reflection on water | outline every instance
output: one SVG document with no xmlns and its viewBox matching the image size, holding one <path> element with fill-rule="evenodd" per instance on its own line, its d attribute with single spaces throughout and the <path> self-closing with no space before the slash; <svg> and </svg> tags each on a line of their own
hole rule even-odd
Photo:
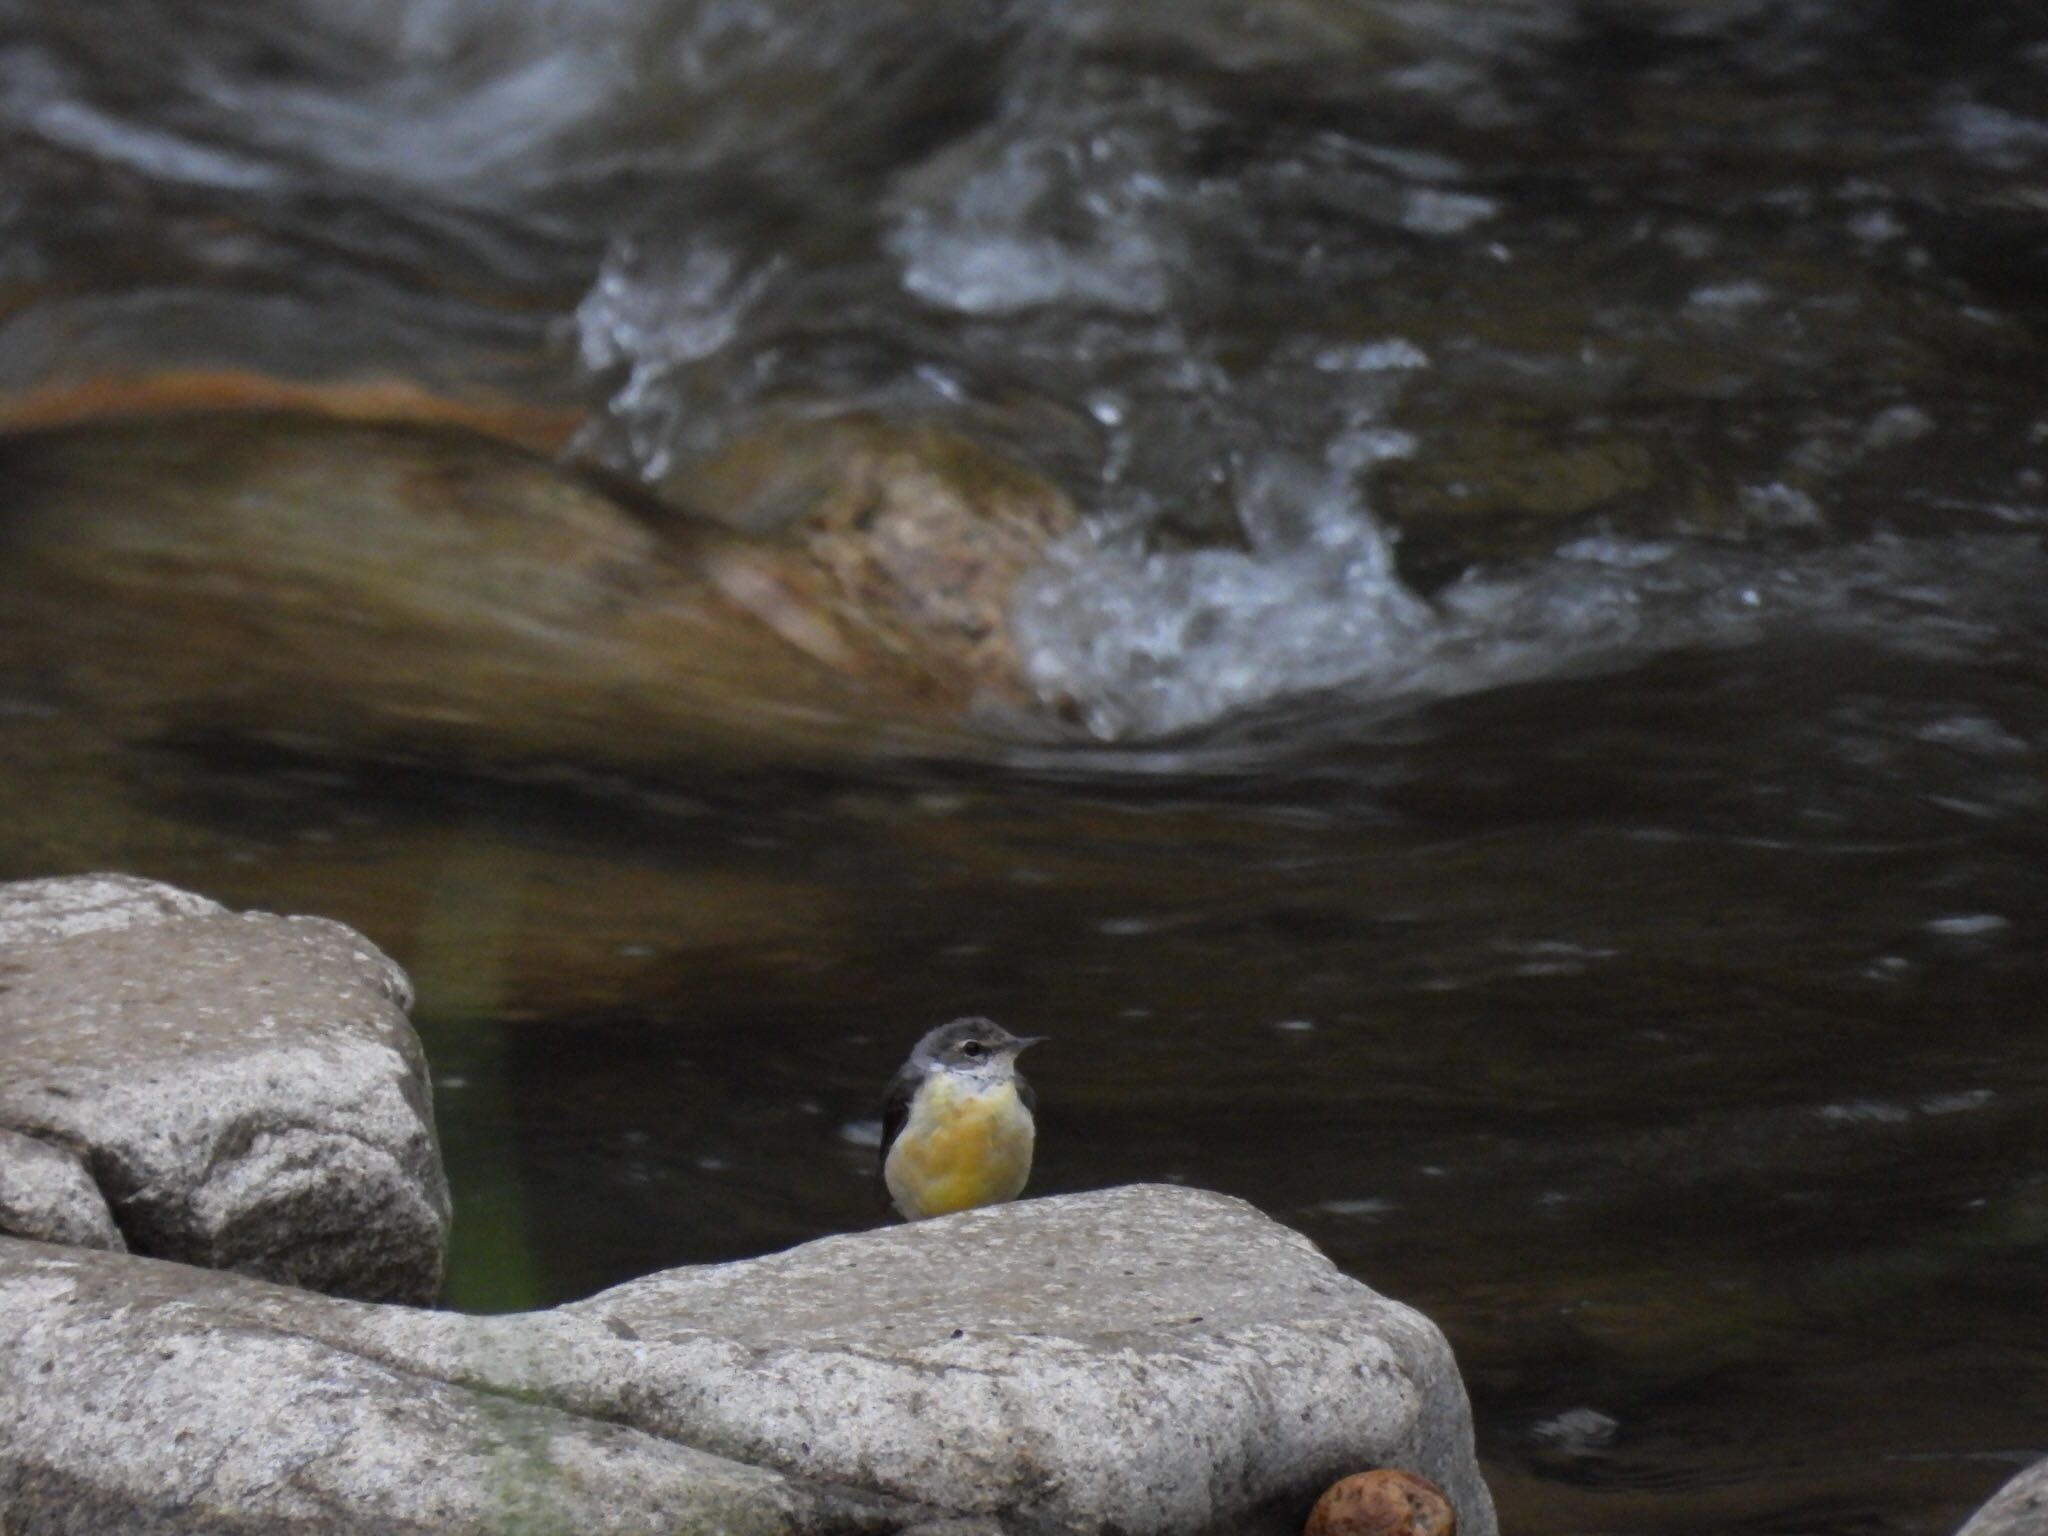
<svg viewBox="0 0 2048 1536">
<path fill-rule="evenodd" d="M 728 773 L 581 759 L 498 778 L 255 742 L 277 733 L 155 735 L 76 704 L 32 638 L 0 656 L 0 877 L 114 866 L 361 927 L 415 972 L 459 1210 L 453 1300 L 506 1308 L 870 1223 L 873 1095 L 920 1029 L 967 1009 L 1043 1034 L 1041 1191 L 1168 1177 L 1246 1194 L 1448 1328 L 1468 1373 L 1504 1521 L 1513 1530 L 1940 1532 L 2042 1443 L 2048 1408 L 2038 1280 L 2048 1252 L 2048 1052 L 2034 1027 L 2048 978 L 2048 558 L 2042 550 L 2048 30 L 2027 5 L 1671 4 L 809 0 L 288 0 L 268 5 L 0 1 L 0 387 L 9 399 L 118 372 L 233 368 L 315 382 L 375 378 L 589 414 L 570 454 L 662 489 L 758 427 L 856 407 L 960 427 L 1054 476 L 1090 517 L 1019 604 L 1031 680 L 1083 733 L 986 762 Z M 80 611 L 62 642 L 89 648 L 104 619 Z"/>
</svg>

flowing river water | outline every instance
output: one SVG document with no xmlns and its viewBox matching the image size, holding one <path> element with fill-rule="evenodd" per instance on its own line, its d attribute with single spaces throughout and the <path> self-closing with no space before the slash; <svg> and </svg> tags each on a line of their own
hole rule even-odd
<svg viewBox="0 0 2048 1536">
<path fill-rule="evenodd" d="M 957 756 L 728 768 L 562 762 L 495 774 L 231 733 L 139 735 L 64 697 L 35 643 L 0 651 L 0 878 L 121 867 L 244 904 L 351 921 L 415 975 L 459 1213 L 450 1300 L 479 1309 L 543 1304 L 662 1266 L 742 1256 L 872 1222 L 873 1096 L 922 1027 L 967 1010 L 1043 1035 L 1038 1193 L 1165 1178 L 1241 1193 L 1446 1327 L 1464 1368 L 1508 1531 L 1940 1533 L 2048 1443 L 2048 548 L 2048 21 L 2022 0 L 1937 7 L 1833 0 L 1040 0 L 271 0 L 0 0 L 0 395 L 148 371 L 405 381 L 582 415 L 568 457 L 656 488 L 777 412 L 844 407 L 953 424 L 1055 478 L 1087 516 L 1016 603 L 1025 670 L 1056 725 Z"/>
</svg>

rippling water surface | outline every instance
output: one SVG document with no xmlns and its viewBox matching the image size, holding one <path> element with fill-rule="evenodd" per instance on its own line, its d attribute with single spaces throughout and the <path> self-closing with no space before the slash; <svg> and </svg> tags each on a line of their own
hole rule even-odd
<svg viewBox="0 0 2048 1536">
<path fill-rule="evenodd" d="M 1045 1191 L 1166 1177 L 1242 1192 L 1447 1326 L 1466 1369 L 1506 1527 L 1525 1532 L 1941 1532 L 2048 1441 L 2048 1038 L 2048 556 L 2048 26 L 2030 5 L 1432 0 L 1006 4 L 912 0 L 272 0 L 272 4 L 0 1 L 0 393 L 162 370 L 242 370 L 326 382 L 391 377 L 588 413 L 569 456 L 660 487 L 761 424 L 855 408 L 953 423 L 1052 475 L 1089 517 L 1018 602 L 1030 680 L 1068 731 L 984 762 L 612 778 L 589 763 L 500 779 L 215 740 L 135 740 L 40 690 L 35 656 L 0 656 L 0 876 L 113 866 L 359 925 L 416 972 L 460 1211 L 453 1299 L 475 1307 L 546 1303 L 664 1264 L 734 1257 L 870 1221 L 871 1095 L 922 1026 L 968 1008 L 1054 1039 L 1037 1061 Z"/>
</svg>

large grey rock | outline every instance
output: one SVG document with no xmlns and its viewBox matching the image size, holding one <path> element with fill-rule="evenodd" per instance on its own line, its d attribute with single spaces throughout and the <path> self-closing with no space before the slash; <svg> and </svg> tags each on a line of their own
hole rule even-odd
<svg viewBox="0 0 2048 1536">
<path fill-rule="evenodd" d="M 1311 1243 L 1233 1198 L 1163 1185 L 1016 1203 L 925 1223 L 818 1241 L 766 1259 L 665 1272 L 544 1314 L 495 1323 L 386 1310 L 370 1324 L 377 1346 L 461 1381 L 530 1393 L 745 1461 L 1030 1526 L 1137 1533 L 1297 1528 L 1315 1496 L 1338 1475 L 1378 1465 L 1408 1466 L 1440 1482 L 1458 1506 L 1465 1536 L 1490 1536 L 1494 1512 L 1473 1458 L 1469 1407 L 1446 1340 L 1427 1318 L 1341 1274 Z"/>
<path fill-rule="evenodd" d="M 527 1531 L 599 1536 L 897 1531 L 923 1512 L 857 1492 L 824 1488 L 692 1450 L 634 1428 L 425 1376 L 293 1329 L 293 1318 L 346 1317 L 361 1307 L 230 1276 L 149 1261 L 0 1239 L 0 1527 L 11 1536 L 259 1536 L 498 1536 Z"/>
<path fill-rule="evenodd" d="M 1957 1536 L 2048 1536 L 2048 1459 L 2035 1463 L 2005 1484 L 1992 1499 L 1961 1528 Z"/>
<path fill-rule="evenodd" d="M 450 1209 L 434 1134 L 424 1058 L 406 1016 L 411 991 L 401 971 L 355 932 L 321 919 L 234 914 L 199 896 L 120 875 L 0 885 L 0 1127 L 68 1153 L 90 1176 L 133 1250 L 364 1297 L 427 1300 L 439 1289 Z M 34 1236 L 67 1237 L 67 1229 L 0 1220 Z"/>
<path fill-rule="evenodd" d="M 1317 1494 L 1340 1474 L 1391 1463 L 1423 1472 L 1451 1494 L 1466 1536 L 1494 1536 L 1494 1513 L 1474 1461 L 1466 1399 L 1443 1336 L 1425 1318 L 1342 1275 L 1308 1243 L 1237 1200 L 1190 1190 L 1144 1186 L 1036 1201 L 813 1243 L 770 1258 L 667 1272 L 543 1313 L 488 1319 L 354 1303 L 120 1257 L 0 1241 L 0 1502 L 11 1486 L 19 1508 L 148 1509 L 156 1487 L 222 1518 L 284 1516 L 307 1478 L 336 1519 L 425 1520 L 427 1491 L 393 1489 L 433 1463 L 432 1490 L 462 1502 L 446 1528 L 468 1531 L 493 1436 L 568 1449 L 508 1456 L 507 1489 L 566 1512 L 552 1529 L 660 1529 L 656 1497 L 677 1499 L 701 1465 L 733 1487 L 735 1463 L 770 1469 L 764 1489 L 864 1489 L 906 1525 L 964 1516 L 1016 1532 L 1295 1531 Z M 618 1478 L 606 1525 L 574 1519 L 602 1451 L 641 1471 Z M 817 1531 L 822 1510 L 858 1530 L 836 1493 L 789 1526 Z M 83 1409 L 116 1404 L 128 1426 Z M 278 1425 L 275 1451 L 249 1425 Z"/>
<path fill-rule="evenodd" d="M 599 1400 L 654 1387 L 648 1420 L 729 1452 L 818 1477 L 849 1478 L 961 1511 L 1022 1515 L 1066 1526 L 1148 1533 L 1241 1528 L 1254 1512 L 1271 1511 L 1293 1530 L 1319 1490 L 1340 1474 L 1382 1464 L 1417 1468 L 1449 1490 L 1470 1534 L 1492 1530 L 1492 1510 L 1471 1456 L 1469 1409 L 1447 1342 L 1428 1319 L 1344 1276 L 1308 1241 L 1234 1198 L 1165 1186 L 1135 1186 L 1090 1195 L 1035 1201 L 810 1245 L 756 1262 L 659 1274 L 559 1311 L 549 1322 L 570 1338 L 630 1333 L 644 1360 L 629 1376 L 614 1365 L 584 1378 Z"/>
</svg>

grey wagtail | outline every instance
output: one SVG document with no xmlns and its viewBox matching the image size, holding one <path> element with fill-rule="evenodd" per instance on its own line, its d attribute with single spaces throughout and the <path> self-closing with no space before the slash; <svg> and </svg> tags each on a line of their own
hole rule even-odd
<svg viewBox="0 0 2048 1536">
<path fill-rule="evenodd" d="M 889 1198 L 903 1218 L 913 1221 L 1008 1201 L 1022 1192 L 1030 1172 L 1035 1136 L 1035 1095 L 1016 1069 L 1016 1056 L 1044 1037 L 1017 1038 L 986 1018 L 962 1018 L 934 1029 L 921 1038 L 890 1084 L 883 1112 L 880 1175 Z"/>
</svg>

